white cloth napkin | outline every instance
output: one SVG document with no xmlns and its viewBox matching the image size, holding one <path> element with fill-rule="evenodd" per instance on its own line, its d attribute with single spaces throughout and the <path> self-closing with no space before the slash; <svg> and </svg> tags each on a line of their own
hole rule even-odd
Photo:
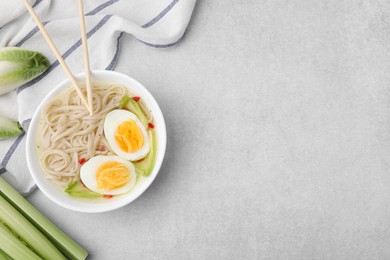
<svg viewBox="0 0 390 260">
<path fill-rule="evenodd" d="M 157 48 L 163 48 L 172 46 L 180 40 L 184 33 L 190 19 L 196 0 L 84 0 L 89 49 L 94 51 L 90 56 L 91 69 L 100 69 L 113 70 L 120 53 L 120 43 L 123 33 L 130 33 L 143 44 Z M 21 123 L 24 129 L 28 131 L 29 123 L 37 106 L 50 89 L 65 78 L 65 74 L 53 55 L 30 16 L 26 11 L 22 1 L 0 1 L 0 47 L 9 46 L 16 46 L 42 52 L 50 60 L 51 65 L 45 73 L 31 82 L 8 94 L 0 97 L 0 115 L 13 118 Z M 82 52 L 77 5 L 77 1 L 30 0 L 35 10 L 59 49 L 73 73 L 83 72 Z M 21 194 L 29 194 L 35 187 L 27 166 L 25 156 L 25 134 L 17 138 L 0 141 L 0 175 L 7 179 Z"/>
</svg>

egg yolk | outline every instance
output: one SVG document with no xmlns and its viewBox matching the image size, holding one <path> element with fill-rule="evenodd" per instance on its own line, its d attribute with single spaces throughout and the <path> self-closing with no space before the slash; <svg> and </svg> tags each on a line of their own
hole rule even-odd
<svg viewBox="0 0 390 260">
<path fill-rule="evenodd" d="M 122 123 L 118 126 L 115 132 L 115 138 L 116 142 L 121 149 L 125 152 L 130 153 L 134 152 L 140 149 L 144 144 L 144 139 L 141 130 L 133 119 Z"/>
<path fill-rule="evenodd" d="M 113 161 L 109 161 L 102 164 L 97 170 L 96 175 L 97 187 L 101 189 L 112 190 L 123 186 L 129 182 L 130 176 L 127 167 L 121 163 Z"/>
</svg>

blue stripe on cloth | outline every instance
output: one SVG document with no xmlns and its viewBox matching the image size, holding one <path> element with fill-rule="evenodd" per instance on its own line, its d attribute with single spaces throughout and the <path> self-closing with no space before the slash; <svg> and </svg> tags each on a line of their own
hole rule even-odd
<svg viewBox="0 0 390 260">
<path fill-rule="evenodd" d="M 22 140 L 25 135 L 25 132 L 22 133 L 22 134 L 17 137 L 17 138 L 11 146 L 7 152 L 1 163 L 1 166 L 5 168 L 6 168 L 7 165 L 9 161 L 19 144 Z"/>
<path fill-rule="evenodd" d="M 31 122 L 32 119 L 30 118 L 31 119 L 27 119 L 22 122 L 21 125 L 24 130 L 27 131 Z"/>
<path fill-rule="evenodd" d="M 124 34 L 124 31 L 123 33 L 122 31 L 117 39 L 116 51 L 112 60 L 108 66 L 107 65 L 106 70 L 112 70 L 117 62 L 117 61 L 119 57 L 120 49 L 120 41 L 121 39 Z"/>
<path fill-rule="evenodd" d="M 17 94 L 18 94 L 25 89 L 30 87 L 41 80 L 49 73 L 56 68 L 59 64 L 58 60 L 57 60 L 49 66 L 49 68 L 42 74 L 31 81 L 23 85 L 17 89 Z M 107 23 L 107 21 L 113 16 L 109 15 L 107 15 L 103 17 L 103 18 L 94 28 L 87 33 L 87 38 L 89 38 L 99 30 L 103 25 Z M 80 39 L 75 43 L 61 56 L 65 59 L 70 55 L 79 47 L 82 45 L 82 40 Z"/>
<path fill-rule="evenodd" d="M 111 5 L 119 1 L 120 0 L 111 0 L 107 2 L 100 5 L 91 11 L 86 14 L 86 16 L 89 16 L 94 15 Z M 24 37 L 14 46 L 19 47 L 23 44 L 29 39 L 36 34 L 39 30 L 40 29 L 36 26 Z M 45 26 L 52 21 L 46 21 L 41 23 Z M 36 4 L 37 5 L 44 0 L 38 0 Z"/>
<path fill-rule="evenodd" d="M 180 0 L 173 0 L 167 7 L 154 18 L 150 21 L 142 26 L 142 28 L 146 28 L 150 27 L 156 23 L 164 17 L 179 1 Z M 154 44 L 138 40 L 148 46 L 156 48 L 166 48 L 171 47 L 177 44 L 181 39 L 180 37 L 180 39 L 173 43 L 165 44 L 161 45 L 157 44 Z"/>
<path fill-rule="evenodd" d="M 142 28 L 147 28 L 155 24 L 156 23 L 166 15 L 179 1 L 180 0 L 173 0 L 167 7 L 154 18 L 150 21 L 142 26 Z"/>
<path fill-rule="evenodd" d="M 175 5 L 179 0 L 173 0 L 169 5 L 154 18 L 147 23 L 142 26 L 142 28 L 147 28 L 153 25 L 163 18 Z M 108 66 L 107 65 L 106 70 L 112 70 L 114 67 L 118 59 L 120 50 L 120 40 L 123 35 L 123 31 L 118 38 L 117 40 L 117 44 L 116 51 L 112 60 Z M 179 40 L 173 43 L 162 45 L 158 45 L 145 42 L 140 40 L 140 41 L 148 46 L 150 46 L 156 48 L 166 48 L 174 46 L 177 43 L 182 39 L 180 38 Z"/>
<path fill-rule="evenodd" d="M 34 28 L 24 37 L 14 46 L 19 47 L 34 35 L 39 31 L 39 29 L 37 26 Z M 44 21 L 46 22 L 42 22 L 43 27 L 44 26 L 47 25 L 50 21 Z"/>
<path fill-rule="evenodd" d="M 156 44 L 153 44 L 149 43 L 139 40 L 141 42 L 148 46 L 156 48 L 167 48 L 171 47 L 175 45 L 180 41 L 181 41 L 182 37 L 180 39 L 173 43 L 160 45 Z"/>
<path fill-rule="evenodd" d="M 34 191 L 37 189 L 37 185 L 33 185 L 33 186 L 28 192 L 22 193 L 22 197 L 23 195 L 24 197 L 29 195 Z"/>
<path fill-rule="evenodd" d="M 120 0 L 111 0 L 109 1 L 104 3 L 94 9 L 86 14 L 87 16 L 94 15 L 104 9 L 119 1 Z"/>
<path fill-rule="evenodd" d="M 37 6 L 42 2 L 44 1 L 42 0 L 38 0 L 33 4 L 32 8 L 33 6 L 33 8 Z"/>
<path fill-rule="evenodd" d="M 0 168 L 0 175 L 4 174 L 7 170 L 4 168 Z"/>
<path fill-rule="evenodd" d="M 163 18 L 173 7 L 179 0 L 173 0 L 167 7 L 154 18 L 147 23 L 142 26 L 142 28 L 147 28 L 153 25 Z M 118 38 L 117 40 L 117 44 L 116 51 L 112 60 L 108 66 L 107 66 L 106 70 L 112 70 L 114 67 L 118 59 L 120 50 L 120 40 L 123 35 L 123 31 Z M 180 38 L 179 40 L 171 44 L 159 45 L 148 43 L 140 40 L 140 41 L 148 46 L 154 47 L 157 48 L 166 48 L 174 46 L 175 44 L 181 40 Z"/>
</svg>

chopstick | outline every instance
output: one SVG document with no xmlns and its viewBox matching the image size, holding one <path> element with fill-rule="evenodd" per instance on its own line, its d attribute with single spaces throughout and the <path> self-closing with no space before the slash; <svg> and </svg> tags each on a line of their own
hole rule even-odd
<svg viewBox="0 0 390 260">
<path fill-rule="evenodd" d="M 80 26 L 83 50 L 83 54 L 85 70 L 87 97 L 89 106 L 90 116 L 93 116 L 93 109 L 92 88 L 91 83 L 90 68 L 87 38 L 86 32 L 85 19 L 84 13 L 83 0 L 78 0 L 78 5 L 80 22 Z"/>
<path fill-rule="evenodd" d="M 42 23 L 36 14 L 28 0 L 23 0 L 24 4 L 26 8 L 29 12 L 31 16 L 40 30 L 44 38 L 47 42 L 50 48 L 65 71 L 72 85 L 75 89 L 81 100 L 91 114 L 92 112 L 88 103 L 73 75 L 56 47 L 48 33 L 42 24 Z"/>
</svg>

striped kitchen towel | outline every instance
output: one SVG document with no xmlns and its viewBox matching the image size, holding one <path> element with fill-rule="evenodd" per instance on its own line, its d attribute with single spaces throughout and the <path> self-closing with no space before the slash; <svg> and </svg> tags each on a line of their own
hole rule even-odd
<svg viewBox="0 0 390 260">
<path fill-rule="evenodd" d="M 103 69 L 110 70 L 114 68 L 119 55 L 120 42 L 124 33 L 130 34 L 137 38 L 142 44 L 157 48 L 173 47 L 182 37 L 188 25 L 196 0 L 84 0 L 89 49 L 100 55 L 90 55 L 91 69 Z M 32 116 L 39 103 L 52 87 L 64 79 L 65 75 L 31 18 L 25 9 L 22 0 L 16 1 L 0 1 L 0 47 L 9 46 L 16 46 L 42 52 L 52 63 L 46 72 L 32 81 L 12 92 L 0 97 L 0 115 L 10 117 L 21 122 L 23 128 L 27 131 Z M 30 0 L 35 10 L 71 69 L 75 74 L 83 71 L 81 39 L 79 29 L 79 21 L 76 1 Z M 33 190 L 35 186 L 29 173 L 25 158 L 25 134 L 18 137 L 19 138 L 0 141 L 0 174 L 23 194 L 27 194 Z"/>
</svg>

